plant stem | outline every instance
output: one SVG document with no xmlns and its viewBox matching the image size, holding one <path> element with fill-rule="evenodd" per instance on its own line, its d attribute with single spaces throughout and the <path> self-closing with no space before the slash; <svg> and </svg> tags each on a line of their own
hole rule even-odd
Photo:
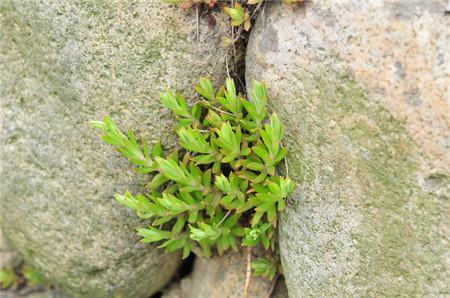
<svg viewBox="0 0 450 298">
<path fill-rule="evenodd" d="M 202 102 L 199 103 L 206 107 L 209 108 L 213 109 L 219 112 L 233 116 L 234 116 L 233 114 L 225 111 L 214 106 L 210 104 L 204 104 L 204 103 L 202 104 Z"/>
<path fill-rule="evenodd" d="M 231 209 L 229 210 L 228 211 L 222 219 L 217 225 L 218 226 L 220 226 L 225 220 L 229 215 L 230 214 L 232 210 Z"/>
<path fill-rule="evenodd" d="M 272 282 L 271 287 L 266 297 L 267 298 L 271 298 L 271 296 L 273 292 L 275 289 L 277 283 L 280 276 L 280 273 L 277 273 L 275 277 L 273 278 Z"/>
<path fill-rule="evenodd" d="M 201 5 L 197 4 L 196 7 L 196 38 L 198 43 L 200 39 L 199 36 L 199 6 Z"/>
<path fill-rule="evenodd" d="M 261 1 L 254 10 L 250 18 L 252 19 L 261 6 L 265 1 Z"/>
<path fill-rule="evenodd" d="M 289 171 L 287 159 L 287 155 L 284 159 L 286 171 L 286 177 L 290 178 L 289 177 Z M 281 148 L 284 148 L 283 144 L 284 143 L 280 142 Z"/>
<path fill-rule="evenodd" d="M 244 298 L 248 298 L 248 291 L 250 283 L 251 277 L 251 271 L 252 253 L 252 247 L 248 246 L 250 247 L 247 247 L 247 261 L 246 274 L 246 278 L 244 288 Z"/>
</svg>

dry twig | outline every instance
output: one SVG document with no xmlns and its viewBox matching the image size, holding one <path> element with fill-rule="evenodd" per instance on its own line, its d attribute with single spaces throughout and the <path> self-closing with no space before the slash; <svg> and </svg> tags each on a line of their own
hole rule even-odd
<svg viewBox="0 0 450 298">
<path fill-rule="evenodd" d="M 252 253 L 252 247 L 248 246 L 250 247 L 247 247 L 247 261 L 246 274 L 246 278 L 244 288 L 244 298 L 248 298 L 248 293 L 251 277 L 251 271 Z"/>
<path fill-rule="evenodd" d="M 280 276 L 280 273 L 277 273 L 275 277 L 273 278 L 272 282 L 271 287 L 266 297 L 267 298 L 271 298 L 272 294 L 275 289 L 277 283 Z"/>
<path fill-rule="evenodd" d="M 200 19 L 199 13 L 200 5 L 196 5 L 196 38 L 198 43 L 200 40 L 199 33 L 200 35 L 199 30 L 199 17 Z"/>
</svg>

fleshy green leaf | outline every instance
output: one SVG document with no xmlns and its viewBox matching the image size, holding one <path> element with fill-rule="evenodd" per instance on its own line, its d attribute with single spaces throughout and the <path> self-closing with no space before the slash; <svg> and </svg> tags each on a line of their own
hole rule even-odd
<svg viewBox="0 0 450 298">
<path fill-rule="evenodd" d="M 201 95 L 210 101 L 215 101 L 215 92 L 212 83 L 209 78 L 200 78 L 200 81 L 198 85 L 196 87 L 195 85 L 195 90 Z"/>
<path fill-rule="evenodd" d="M 217 131 L 218 137 L 215 141 L 217 145 L 223 149 L 225 154 L 232 154 L 237 156 L 240 152 L 241 135 L 241 131 L 239 127 L 236 128 L 236 132 L 234 132 L 232 127 L 230 123 L 227 122 L 222 125 L 221 129 Z"/>
<path fill-rule="evenodd" d="M 160 93 L 160 99 L 163 104 L 173 112 L 179 116 L 186 118 L 190 118 L 191 116 L 188 106 L 185 100 L 181 95 L 177 95 L 172 92 L 173 91 L 167 90 L 164 93 Z"/>
<path fill-rule="evenodd" d="M 274 278 L 277 272 L 277 267 L 275 262 L 270 260 L 266 258 L 258 258 L 252 262 L 251 266 L 254 271 L 255 276 L 262 276 L 271 280 L 272 279 Z"/>
<path fill-rule="evenodd" d="M 41 285 L 45 283 L 45 279 L 43 275 L 38 271 L 30 266 L 26 265 L 28 266 L 25 266 L 22 272 L 23 272 L 24 277 L 29 285 L 34 286 Z"/>
<path fill-rule="evenodd" d="M 0 285 L 4 288 L 8 288 L 17 284 L 18 283 L 18 279 L 16 275 L 13 270 L 9 268 L 5 268 L 0 270 Z"/>
<path fill-rule="evenodd" d="M 225 97 L 219 97 L 218 100 L 224 107 L 235 115 L 241 115 L 242 112 L 242 108 L 241 101 L 238 97 L 236 93 L 236 89 L 234 83 L 232 79 L 227 79 L 226 82 Z"/>
<path fill-rule="evenodd" d="M 157 156 L 155 160 L 156 160 L 159 166 L 160 172 L 170 179 L 177 182 L 181 182 L 182 180 L 187 178 L 181 167 L 173 160 L 169 159 L 165 159 L 158 157 Z"/>
<path fill-rule="evenodd" d="M 116 194 L 115 199 L 121 204 L 138 212 L 138 215 L 143 218 L 149 218 L 154 215 L 153 214 L 150 202 L 149 201 L 145 196 L 139 194 L 135 196 L 131 195 L 128 191 L 123 195 Z"/>
<path fill-rule="evenodd" d="M 153 227 L 149 227 L 147 228 L 141 228 L 137 229 L 139 235 L 142 237 L 141 242 L 149 243 L 156 242 L 166 239 L 170 239 L 171 237 L 171 233 L 167 231 L 163 231 Z"/>
<path fill-rule="evenodd" d="M 224 7 L 224 11 L 230 16 L 232 21 L 231 22 L 232 26 L 238 26 L 242 24 L 245 20 L 245 13 L 244 9 L 239 3 L 235 3 L 234 7 Z"/>
<path fill-rule="evenodd" d="M 221 230 L 217 228 L 212 226 L 205 223 L 199 223 L 197 228 L 191 226 L 190 231 L 190 238 L 197 241 L 207 240 L 211 240 L 213 241 L 219 238 L 221 234 Z"/>
<path fill-rule="evenodd" d="M 203 153 L 210 153 L 211 149 L 205 138 L 202 133 L 197 130 L 192 129 L 194 128 L 188 127 L 190 128 L 182 128 L 178 130 L 178 134 L 180 139 L 180 145 L 186 149 L 187 149 L 194 152 Z"/>
<path fill-rule="evenodd" d="M 137 141 L 133 133 L 129 129 L 127 135 L 123 134 L 115 123 L 110 117 L 106 116 L 103 121 L 92 121 L 91 123 L 92 127 L 102 130 L 103 134 L 102 138 L 107 143 L 114 146 L 119 152 L 137 166 L 137 171 L 143 174 L 146 174 L 154 170 L 153 160 L 150 157 L 148 153 L 148 149 L 146 145 L 140 146 Z"/>
</svg>

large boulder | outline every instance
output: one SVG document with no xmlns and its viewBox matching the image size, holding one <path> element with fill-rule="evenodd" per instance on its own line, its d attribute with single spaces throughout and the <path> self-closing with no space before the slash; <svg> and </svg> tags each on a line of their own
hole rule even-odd
<svg viewBox="0 0 450 298">
<path fill-rule="evenodd" d="M 450 157 L 449 153 L 450 93 L 450 18 L 444 15 L 446 1 L 324 1 L 311 1 L 294 8 L 274 3 L 265 8 L 251 34 L 247 55 L 247 84 L 253 79 L 266 80 L 272 109 L 279 114 L 286 126 L 286 145 L 289 149 L 288 172 L 299 184 L 297 192 L 289 199 L 287 209 L 281 214 L 280 241 L 283 268 L 290 297 L 396 297 L 447 296 L 450 292 L 450 215 Z"/>
<path fill-rule="evenodd" d="M 186 277 L 166 291 L 162 298 L 204 298 L 208 297 L 229 298 L 241 298 L 244 294 L 244 288 L 246 277 L 247 257 L 245 252 L 240 253 L 229 252 L 222 256 L 216 256 L 210 259 L 205 259 L 197 258 L 195 261 L 193 271 L 188 277 Z M 265 278 L 252 276 L 250 280 L 248 291 L 248 297 L 255 298 L 267 297 L 272 287 L 272 282 Z M 272 298 L 288 298 L 284 279 L 279 279 L 272 293 Z M 257 257 L 254 254 L 253 258 Z"/>
<path fill-rule="evenodd" d="M 169 280 L 179 264 L 179 254 L 168 255 L 153 246 L 139 243 L 134 229 L 142 224 L 133 213 L 114 202 L 113 195 L 128 190 L 133 192 L 142 191 L 145 181 L 134 173 L 131 166 L 109 146 L 105 145 L 88 123 L 92 120 L 99 120 L 109 113 L 123 128 L 128 127 L 152 143 L 159 139 L 170 146 L 174 134 L 172 116 L 159 104 L 159 92 L 168 87 L 184 91 L 187 97 L 191 96 L 192 85 L 202 76 L 210 75 L 215 82 L 224 80 L 226 52 L 220 41 L 229 28 L 223 16 L 214 14 L 218 25 L 208 26 L 207 16 L 201 16 L 198 28 L 195 13 L 168 6 L 161 1 L 37 1 L 4 0 L 0 4 L 0 118 L 2 122 L 0 133 L 0 224 L 6 236 L 25 258 L 54 284 L 59 285 L 75 297 L 147 297 L 159 289 Z"/>
</svg>

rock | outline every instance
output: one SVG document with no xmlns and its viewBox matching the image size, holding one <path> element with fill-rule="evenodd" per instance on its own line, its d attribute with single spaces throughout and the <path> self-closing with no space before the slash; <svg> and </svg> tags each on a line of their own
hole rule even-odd
<svg viewBox="0 0 450 298">
<path fill-rule="evenodd" d="M 450 85 L 450 18 L 444 15 L 445 1 L 314 1 L 295 8 L 272 4 L 267 7 L 252 31 L 247 53 L 246 70 L 247 86 L 252 79 L 266 80 L 271 106 L 285 123 L 286 131 L 285 144 L 290 151 L 288 156 L 289 174 L 300 184 L 296 192 L 289 200 L 287 208 L 281 215 L 280 243 L 283 268 L 290 297 L 370 297 L 419 296 L 436 297 L 450 295 L 450 219 L 448 211 L 450 207 L 450 165 L 449 161 Z"/>
<path fill-rule="evenodd" d="M 29 287 L 19 290 L 1 290 L 0 293 L 0 297 L 5 298 L 71 298 L 66 295 L 62 293 L 57 290 L 54 290 L 46 288 L 32 288 L 30 289 Z"/>
<path fill-rule="evenodd" d="M 207 297 L 230 298 L 239 298 L 243 297 L 246 274 L 246 254 L 228 253 L 223 256 L 217 256 L 210 259 L 196 259 L 193 271 L 188 277 L 182 279 L 180 283 L 176 284 L 170 288 L 164 293 L 163 298 L 202 298 Z M 250 283 L 248 295 L 253 298 L 266 297 L 271 287 L 270 281 L 261 277 L 252 276 Z M 285 284 L 283 279 L 280 279 L 273 293 L 272 298 L 288 298 Z"/>
<path fill-rule="evenodd" d="M 147 297 L 162 287 L 169 280 L 179 264 L 179 256 L 166 254 L 153 246 L 139 243 L 134 229 L 144 224 L 130 211 L 118 205 L 113 198 L 114 194 L 126 191 L 139 192 L 143 190 L 144 179 L 134 174 L 130 165 L 99 138 L 98 132 L 91 128 L 89 122 L 110 115 L 124 128 L 128 127 L 152 143 L 159 139 L 169 146 L 173 138 L 173 116 L 159 104 L 159 93 L 165 86 L 183 91 L 188 97 L 193 95 L 192 86 L 200 76 L 210 75 L 215 82 L 224 80 L 226 51 L 220 41 L 229 28 L 224 15 L 215 15 L 218 25 L 209 28 L 206 16 L 200 18 L 199 41 L 195 37 L 197 29 L 195 11 L 184 11 L 158 1 L 19 1 L 5 0 L 0 2 L 0 116 L 2 123 L 0 134 L 0 225 L 8 238 L 29 263 L 45 275 L 50 281 L 76 297 Z"/>
<path fill-rule="evenodd" d="M 21 263 L 21 258 L 17 252 L 11 246 L 8 242 L 3 235 L 1 229 L 0 232 L 0 269 L 7 268 L 14 268 L 19 265 L 20 261 Z"/>
</svg>

